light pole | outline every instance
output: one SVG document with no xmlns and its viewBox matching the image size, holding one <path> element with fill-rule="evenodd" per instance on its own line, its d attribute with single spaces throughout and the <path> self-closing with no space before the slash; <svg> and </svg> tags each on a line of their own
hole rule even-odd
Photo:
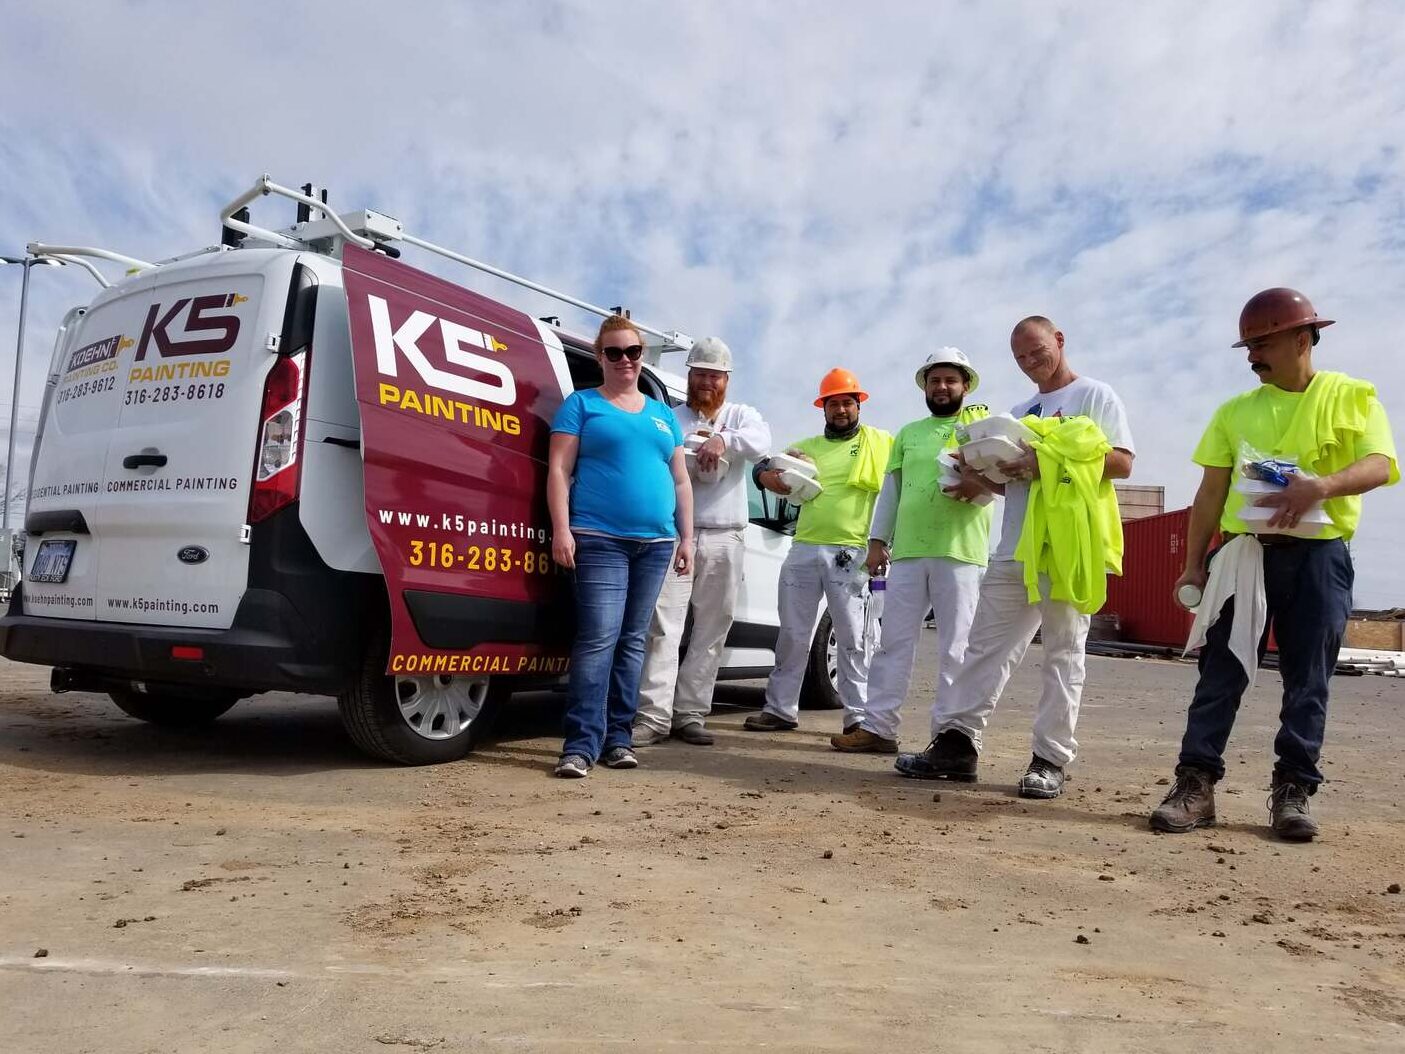
<svg viewBox="0 0 1405 1054">
<path fill-rule="evenodd" d="M 0 536 L 5 539 L 7 551 L 4 555 L 5 565 L 9 567 L 9 516 L 17 425 L 29 286 L 30 269 L 35 265 L 63 266 L 63 261 L 50 258 L 26 255 L 22 257 L 0 257 L 0 263 L 20 265 L 23 270 L 21 295 L 18 322 L 18 329 L 12 387 L 4 487 L 3 507 L 0 511 Z"/>
</svg>

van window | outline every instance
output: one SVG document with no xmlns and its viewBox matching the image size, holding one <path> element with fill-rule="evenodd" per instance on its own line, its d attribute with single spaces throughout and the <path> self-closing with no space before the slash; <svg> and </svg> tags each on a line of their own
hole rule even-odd
<svg viewBox="0 0 1405 1054">
<path fill-rule="evenodd" d="M 573 388 L 576 391 L 599 387 L 603 382 L 603 374 L 599 363 L 593 356 L 567 349 L 566 355 Z"/>
<path fill-rule="evenodd" d="M 758 487 L 755 483 L 750 472 L 745 475 L 748 500 L 748 517 L 752 523 L 788 534 L 794 534 L 799 512 L 799 506 L 789 502 L 777 495 Z"/>
</svg>

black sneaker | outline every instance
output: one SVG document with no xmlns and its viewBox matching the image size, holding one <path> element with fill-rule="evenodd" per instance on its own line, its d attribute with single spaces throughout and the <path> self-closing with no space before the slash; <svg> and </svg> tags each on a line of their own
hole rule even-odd
<svg viewBox="0 0 1405 1054">
<path fill-rule="evenodd" d="M 957 729 L 949 729 L 939 734 L 923 752 L 899 754 L 895 762 L 895 768 L 900 775 L 909 778 L 934 780 L 943 779 L 960 782 L 975 782 L 977 778 L 978 753 L 970 737 Z"/>
<path fill-rule="evenodd" d="M 606 751 L 601 760 L 606 767 L 613 769 L 632 769 L 638 767 L 638 759 L 632 748 L 624 746 L 618 746 Z"/>
<path fill-rule="evenodd" d="M 1019 782 L 1019 797 L 1038 799 L 1055 799 L 1061 794 L 1066 778 L 1062 768 L 1033 754 L 1030 764 Z"/>
<path fill-rule="evenodd" d="M 553 771 L 557 777 L 568 778 L 583 778 L 588 775 L 590 767 L 588 760 L 584 756 L 573 754 L 567 754 L 560 758 Z"/>
</svg>

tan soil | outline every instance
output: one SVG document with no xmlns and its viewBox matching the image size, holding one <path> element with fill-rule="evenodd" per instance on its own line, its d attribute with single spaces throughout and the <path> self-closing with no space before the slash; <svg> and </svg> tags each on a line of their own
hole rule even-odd
<svg viewBox="0 0 1405 1054">
<path fill-rule="evenodd" d="M 757 737 L 739 730 L 745 711 L 760 704 L 755 686 L 722 687 L 711 750 L 671 743 L 646 750 L 637 772 L 596 771 L 584 782 L 551 780 L 557 704 L 547 696 L 519 701 L 496 741 L 463 764 L 406 771 L 363 761 L 342 736 L 330 701 L 273 696 L 245 702 L 205 732 L 164 732 L 126 718 L 100 696 L 48 694 L 46 670 L 0 664 L 0 1050 L 65 1052 L 490 1050 L 1085 1051 L 1284 1050 L 1323 1040 L 1334 1050 L 1405 1049 L 1405 897 L 1384 892 L 1405 878 L 1405 816 L 1400 808 L 1405 682 L 1376 677 L 1336 679 L 1324 790 L 1313 800 L 1326 836 L 1307 847 L 1276 844 L 1262 828 L 1279 680 L 1266 672 L 1242 712 L 1220 796 L 1221 828 L 1179 837 L 1152 836 L 1144 817 L 1164 792 L 1195 671 L 1185 664 L 1091 659 L 1079 761 L 1064 799 L 1043 803 L 1018 800 L 1011 787 L 1026 761 L 1038 648 L 998 712 L 977 786 L 897 780 L 888 758 L 834 754 L 826 744 L 839 715 L 807 713 L 800 732 Z M 904 719 L 909 748 L 922 745 L 931 672 L 922 662 Z"/>
</svg>

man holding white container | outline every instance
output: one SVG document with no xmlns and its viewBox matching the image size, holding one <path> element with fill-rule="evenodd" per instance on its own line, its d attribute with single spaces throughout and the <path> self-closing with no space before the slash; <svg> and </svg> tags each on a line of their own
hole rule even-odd
<svg viewBox="0 0 1405 1054">
<path fill-rule="evenodd" d="M 1399 480 L 1396 452 L 1385 411 L 1371 383 L 1313 368 L 1312 350 L 1332 320 L 1319 317 L 1306 296 L 1282 287 L 1259 292 L 1246 303 L 1240 315 L 1240 341 L 1260 387 L 1230 399 L 1217 410 L 1192 456 L 1204 473 L 1190 513 L 1185 569 L 1174 590 L 1182 603 L 1202 597 L 1190 645 L 1200 642 L 1199 678 L 1188 714 L 1173 788 L 1149 818 L 1153 830 L 1177 834 L 1216 823 L 1213 785 L 1225 775 L 1223 755 L 1244 692 L 1253 681 L 1271 622 L 1278 644 L 1283 696 L 1269 804 L 1271 830 L 1284 841 L 1310 841 L 1320 831 L 1308 804 L 1322 778 L 1318 765 L 1325 734 L 1329 684 L 1351 608 L 1354 571 L 1347 545 L 1360 520 L 1362 494 Z M 1208 547 L 1217 527 L 1227 540 L 1206 563 Z"/>
<path fill-rule="evenodd" d="M 814 405 L 824 411 L 824 433 L 795 443 L 785 453 L 759 463 L 754 477 L 761 487 L 802 503 L 794 538 L 779 575 L 779 627 L 775 666 L 769 678 L 763 710 L 747 718 L 742 727 L 751 732 L 785 732 L 798 727 L 799 698 L 821 598 L 826 602 L 837 644 L 838 694 L 845 710 L 844 731 L 853 731 L 863 719 L 867 697 L 868 659 L 863 642 L 866 607 L 863 562 L 874 505 L 888 465 L 893 439 L 889 433 L 860 423 L 860 406 L 868 397 L 852 372 L 835 367 L 822 378 Z"/>
<path fill-rule="evenodd" d="M 1006 497 L 1001 537 L 984 577 L 964 659 L 947 691 L 939 695 L 933 712 L 932 741 L 923 752 L 899 755 L 894 766 L 903 777 L 974 782 L 985 728 L 1014 669 L 1019 665 L 1036 632 L 1041 632 L 1044 651 L 1041 692 L 1036 711 L 1031 760 L 1018 784 L 1021 797 L 1048 799 L 1062 794 L 1067 766 L 1077 754 L 1075 731 L 1085 674 L 1085 645 L 1091 618 L 1071 603 L 1051 598 L 1048 578 L 1040 579 L 1040 600 L 1031 602 L 1022 564 L 1015 558 L 1028 507 L 1031 483 L 1039 473 L 1038 457 L 1027 446 L 1023 454 L 997 463 L 995 476 L 1008 482 L 987 484 Z M 1104 456 L 1103 479 L 1127 478 L 1135 454 L 1123 404 L 1109 385 L 1074 373 L 1064 352 L 1064 334 L 1045 316 L 1030 316 L 1017 323 L 1009 342 L 1017 364 L 1039 391 L 1011 409 L 1014 417 L 1087 417 L 1099 427 L 1112 449 Z"/>
<path fill-rule="evenodd" d="M 672 736 L 692 745 L 710 746 L 714 739 L 705 727 L 723 651 L 742 579 L 745 529 L 748 519 L 745 477 L 748 463 L 770 451 L 771 431 L 756 409 L 726 399 L 733 361 L 729 346 L 714 336 L 696 342 L 687 355 L 688 387 L 686 404 L 673 409 L 684 437 L 685 453 L 692 479 L 695 552 L 691 575 L 668 575 L 662 588 L 648 633 L 632 742 L 636 747 L 657 744 Z M 680 664 L 679 651 L 690 606 L 694 620 L 687 650 Z"/>
<path fill-rule="evenodd" d="M 860 727 L 831 738 L 831 747 L 845 753 L 897 754 L 900 712 L 909 688 L 919 632 L 928 609 L 934 611 L 939 665 L 936 693 L 939 699 L 949 690 L 953 675 L 963 658 L 989 551 L 990 493 L 981 488 L 974 502 L 953 495 L 961 483 L 960 469 L 951 457 L 957 446 L 957 427 L 989 416 L 984 405 L 963 405 L 967 396 L 979 387 L 979 375 L 966 355 L 955 347 L 944 347 L 928 356 L 914 377 L 925 399 L 929 415 L 905 425 L 897 434 L 870 528 L 866 567 L 872 576 L 887 570 L 881 644 L 870 665 L 867 703 Z"/>
</svg>

